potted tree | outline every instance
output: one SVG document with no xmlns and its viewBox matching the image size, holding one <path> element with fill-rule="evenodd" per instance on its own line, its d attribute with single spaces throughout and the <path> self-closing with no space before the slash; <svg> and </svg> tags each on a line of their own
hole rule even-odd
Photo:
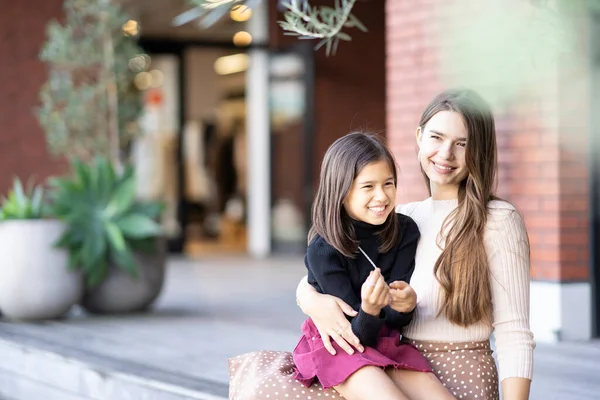
<svg viewBox="0 0 600 400">
<path fill-rule="evenodd" d="M 65 17 L 63 21 L 50 21 L 47 30 L 47 39 L 39 55 L 48 66 L 48 80 L 40 90 L 41 107 L 37 111 L 38 118 L 45 131 L 48 148 L 52 154 L 73 159 L 71 175 L 52 179 L 51 198 L 52 210 L 67 226 L 57 245 L 68 252 L 68 265 L 84 273 L 86 285 L 82 305 L 91 312 L 125 312 L 141 310 L 149 305 L 160 292 L 164 276 L 165 253 L 159 226 L 154 222 L 161 209 L 157 204 L 139 202 L 134 198 L 135 184 L 133 167 L 127 166 L 127 149 L 131 140 L 140 130 L 139 117 L 142 110 L 142 96 L 134 81 L 135 75 L 148 69 L 148 59 L 136 42 L 137 24 L 126 15 L 117 2 L 100 0 L 64 0 Z"/>
<path fill-rule="evenodd" d="M 64 0 L 65 22 L 51 21 L 47 28 L 47 40 L 40 51 L 40 59 L 48 65 L 48 79 L 40 91 L 41 105 L 37 111 L 38 119 L 45 132 L 48 149 L 52 155 L 70 158 L 74 156 L 88 163 L 97 155 L 106 156 L 118 169 L 131 139 L 140 132 L 139 117 L 143 108 L 141 92 L 134 83 L 137 74 L 146 70 L 149 58 L 145 56 L 136 41 L 137 28 L 132 29 L 129 18 L 115 2 L 102 0 Z"/>
<path fill-rule="evenodd" d="M 57 242 L 57 247 L 67 250 L 69 267 L 80 270 L 85 278 L 86 288 L 81 304 L 88 311 L 96 313 L 118 313 L 140 311 L 148 307 L 159 295 L 163 285 L 166 251 L 161 229 L 156 221 L 161 211 L 161 204 L 153 202 L 141 202 L 135 199 L 135 180 L 133 168 L 127 165 L 122 172 L 117 171 L 111 162 L 104 157 L 99 156 L 91 163 L 83 163 L 77 160 L 72 161 L 73 175 L 51 179 L 50 204 L 52 213 L 65 222 L 66 228 Z"/>
<path fill-rule="evenodd" d="M 42 186 L 34 186 L 25 190 L 20 180 L 16 179 L 12 188 L 7 197 L 3 199 L 0 211 L 0 257 L 3 261 L 3 265 L 0 269 L 0 310 L 8 319 L 23 320 L 52 319 L 62 316 L 75 304 L 79 302 L 83 292 L 83 281 L 81 272 L 67 269 L 67 251 L 55 248 L 53 244 L 65 231 L 64 223 L 49 217 L 44 202 L 44 192 Z"/>
</svg>

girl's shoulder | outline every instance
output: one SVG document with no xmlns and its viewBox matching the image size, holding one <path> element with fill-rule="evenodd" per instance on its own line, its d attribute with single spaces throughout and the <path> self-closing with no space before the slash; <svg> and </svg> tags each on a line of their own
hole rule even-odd
<svg viewBox="0 0 600 400">
<path fill-rule="evenodd" d="M 307 253 L 309 254 L 321 256 L 327 256 L 338 253 L 338 251 L 324 239 L 324 238 L 317 234 L 310 242 L 307 248 Z"/>
<path fill-rule="evenodd" d="M 407 214 L 396 211 L 395 215 L 396 215 L 397 222 L 400 228 L 400 229 L 404 230 L 408 229 L 417 228 L 417 224 L 416 223 L 411 216 L 407 215 Z"/>
<path fill-rule="evenodd" d="M 408 242 L 418 241 L 420 237 L 420 231 L 417 224 L 413 218 L 407 215 L 402 213 L 396 212 L 396 217 L 399 229 L 399 238 L 396 243 L 396 247 L 400 247 L 404 246 Z"/>
</svg>

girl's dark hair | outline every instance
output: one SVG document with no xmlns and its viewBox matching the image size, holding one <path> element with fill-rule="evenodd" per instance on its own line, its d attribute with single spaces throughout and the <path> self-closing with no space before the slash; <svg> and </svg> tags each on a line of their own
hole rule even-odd
<svg viewBox="0 0 600 400">
<path fill-rule="evenodd" d="M 441 230 L 444 234 L 445 246 L 434 267 L 434 272 L 441 285 L 443 294 L 440 312 L 451 322 L 463 327 L 482 322 L 488 324 L 492 324 L 492 299 L 489 270 L 484 245 L 484 232 L 488 215 L 487 206 L 490 201 L 496 199 L 495 191 L 497 164 L 497 153 L 495 123 L 490 106 L 474 91 L 467 89 L 450 89 L 436 96 L 424 111 L 419 124 L 422 132 L 431 118 L 440 111 L 450 111 L 460 114 L 468 131 L 465 159 L 468 176 L 459 184 L 458 197 L 458 206 L 445 220 Z M 431 193 L 429 178 L 423 173 L 427 185 Z M 442 237 L 437 237 L 440 242 Z"/>
<path fill-rule="evenodd" d="M 346 257 L 354 257 L 358 249 L 358 241 L 351 220 L 344 207 L 343 203 L 351 188 L 354 180 L 363 168 L 370 163 L 381 161 L 387 162 L 393 174 L 394 185 L 397 186 L 397 171 L 394 157 L 384 143 L 375 135 L 358 132 L 352 132 L 338 139 L 330 146 L 325 155 L 321 167 L 320 180 L 312 210 L 312 226 L 308 235 L 309 244 L 318 234 Z M 401 239 L 396 217 L 393 211 L 381 227 L 379 234 L 381 238 L 380 252 L 386 253 Z"/>
</svg>

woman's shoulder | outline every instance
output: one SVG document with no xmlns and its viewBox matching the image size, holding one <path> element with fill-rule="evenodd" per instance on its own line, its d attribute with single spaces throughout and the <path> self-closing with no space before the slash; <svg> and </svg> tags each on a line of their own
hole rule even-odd
<svg viewBox="0 0 600 400">
<path fill-rule="evenodd" d="M 511 211 L 516 211 L 516 207 L 507 201 L 499 199 L 495 199 L 497 200 L 492 200 L 489 202 L 487 207 L 490 213 L 508 213 Z"/>
<path fill-rule="evenodd" d="M 503 200 L 493 200 L 488 203 L 488 222 L 486 228 L 489 230 L 498 230 L 502 231 L 511 230 L 525 231 L 525 227 L 523 219 L 520 213 L 515 206 L 508 202 Z"/>
<path fill-rule="evenodd" d="M 411 217 L 413 216 L 415 212 L 424 201 L 419 201 L 417 202 L 412 202 L 404 204 L 398 204 L 396 207 L 396 213 L 405 215 Z"/>
<path fill-rule="evenodd" d="M 519 215 L 519 213 L 515 206 L 508 202 L 504 200 L 498 200 L 500 199 L 490 201 L 487 206 L 489 216 L 492 221 L 497 220 L 501 220 L 504 218 L 511 217 L 515 214 Z"/>
</svg>

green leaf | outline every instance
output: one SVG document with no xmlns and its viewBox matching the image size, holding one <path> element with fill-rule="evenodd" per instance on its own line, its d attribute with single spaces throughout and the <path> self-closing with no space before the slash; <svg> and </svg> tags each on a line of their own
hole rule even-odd
<svg viewBox="0 0 600 400">
<path fill-rule="evenodd" d="M 122 173 L 119 178 L 121 181 L 134 180 L 135 182 L 135 171 L 132 165 L 126 165 Z"/>
<path fill-rule="evenodd" d="M 113 259 L 116 265 L 125 271 L 131 276 L 135 278 L 139 277 L 138 267 L 137 263 L 133 256 L 132 252 L 128 249 L 121 251 L 112 253 Z"/>
<path fill-rule="evenodd" d="M 126 250 L 126 245 L 125 240 L 122 233 L 119 228 L 115 223 L 111 222 L 107 222 L 105 226 L 108 241 L 113 251 L 117 253 Z"/>
<path fill-rule="evenodd" d="M 157 202 L 152 202 L 148 201 L 144 202 L 138 202 L 134 203 L 130 210 L 131 213 L 138 213 L 142 214 L 151 219 L 156 219 L 160 216 L 164 209 L 164 204 Z"/>
<path fill-rule="evenodd" d="M 41 216 L 42 212 L 42 204 L 44 192 L 42 187 L 35 187 L 33 191 L 31 202 L 32 213 L 36 215 Z"/>
<path fill-rule="evenodd" d="M 99 202 L 103 203 L 107 203 L 110 199 L 111 191 L 115 182 L 115 173 L 111 163 L 104 158 L 98 158 L 96 163 L 96 167 L 98 170 L 98 174 L 97 193 Z"/>
<path fill-rule="evenodd" d="M 356 17 L 352 14 L 350 14 L 348 18 L 348 22 L 344 26 L 351 27 L 355 27 L 357 28 L 363 32 L 368 32 L 368 30 L 364 24 Z"/>
<path fill-rule="evenodd" d="M 321 40 L 315 47 L 315 51 L 316 50 L 320 49 L 323 45 L 327 44 L 330 42 L 326 39 Z"/>
<path fill-rule="evenodd" d="M 286 13 L 285 15 L 284 13 L 284 17 L 286 21 L 290 26 L 294 25 L 296 18 L 291 14 Z M 285 22 L 282 21 L 278 22 L 280 23 L 280 24 Z"/>
<path fill-rule="evenodd" d="M 22 204 L 27 201 L 26 200 L 26 195 L 25 195 L 21 181 L 19 179 L 15 179 L 14 182 L 13 186 L 14 202 L 17 204 Z"/>
<path fill-rule="evenodd" d="M 339 39 L 336 35 L 336 37 L 332 39 L 334 43 L 333 42 L 333 47 L 332 54 L 336 54 L 339 42 Z"/>
<path fill-rule="evenodd" d="M 95 163 L 91 165 L 86 165 L 86 170 L 88 171 L 89 181 L 88 185 L 90 185 L 88 189 L 90 194 L 94 199 L 99 197 L 98 189 L 99 173 L 99 169 Z"/>
<path fill-rule="evenodd" d="M 351 37 L 347 34 L 343 32 L 338 32 L 337 36 L 335 37 L 341 40 L 347 41 L 351 41 Z"/>
<path fill-rule="evenodd" d="M 145 238 L 143 239 L 132 239 L 130 242 L 131 248 L 135 251 L 140 251 L 144 253 L 151 254 L 156 254 L 157 250 L 156 238 Z"/>
<path fill-rule="evenodd" d="M 76 270 L 81 268 L 81 265 L 78 252 L 76 251 L 71 250 L 69 253 L 69 258 L 68 269 L 72 271 L 72 270 Z"/>
<path fill-rule="evenodd" d="M 72 167 L 74 170 L 79 180 L 84 187 L 90 187 L 92 179 L 91 176 L 91 171 L 89 167 L 78 159 L 74 159 L 72 163 Z"/>
<path fill-rule="evenodd" d="M 116 221 L 117 226 L 120 228 L 124 236 L 137 239 L 157 236 L 161 234 L 161 226 L 151 219 L 141 214 L 131 214 L 123 217 Z"/>
<path fill-rule="evenodd" d="M 107 275 L 109 270 L 107 261 L 105 259 L 101 259 L 97 261 L 86 275 L 86 284 L 88 288 L 93 288 L 97 286 L 104 281 Z"/>
<path fill-rule="evenodd" d="M 123 180 L 112 195 L 108 204 L 105 211 L 107 216 L 111 218 L 124 212 L 131 207 L 134 202 L 135 198 L 135 180 L 131 179 Z"/>
<path fill-rule="evenodd" d="M 85 269 L 92 267 L 96 265 L 99 259 L 105 259 L 105 256 L 107 247 L 106 238 L 101 234 L 97 235 L 87 232 L 84 237 L 83 241 L 83 245 L 81 248 L 81 260 L 84 265 Z"/>
<path fill-rule="evenodd" d="M 280 4 L 280 6 L 289 10 L 295 9 L 294 8 L 294 6 L 291 1 L 282 1 Z M 288 14 L 283 14 L 286 15 Z"/>
<path fill-rule="evenodd" d="M 53 245 L 56 248 L 62 248 L 71 249 L 73 245 L 74 242 L 71 231 L 67 230 L 60 237 Z"/>
<path fill-rule="evenodd" d="M 14 197 L 9 194 L 9 198 L 7 202 L 5 203 L 3 208 L 5 217 L 7 219 L 13 219 L 18 218 L 18 215 L 19 211 L 16 205 L 12 199 L 14 199 Z"/>
<path fill-rule="evenodd" d="M 23 219 L 37 219 L 42 217 L 42 206 L 43 190 L 41 186 L 35 186 L 27 185 L 27 189 L 24 189 L 21 180 L 17 178 L 15 178 L 13 185 L 6 198 L 2 198 L 2 219 L 8 220 Z"/>
<path fill-rule="evenodd" d="M 334 25 L 335 23 L 334 19 L 337 15 L 337 11 L 330 7 L 326 6 L 321 6 L 320 11 L 321 17 L 325 22 L 326 20 L 329 25 Z"/>
</svg>

